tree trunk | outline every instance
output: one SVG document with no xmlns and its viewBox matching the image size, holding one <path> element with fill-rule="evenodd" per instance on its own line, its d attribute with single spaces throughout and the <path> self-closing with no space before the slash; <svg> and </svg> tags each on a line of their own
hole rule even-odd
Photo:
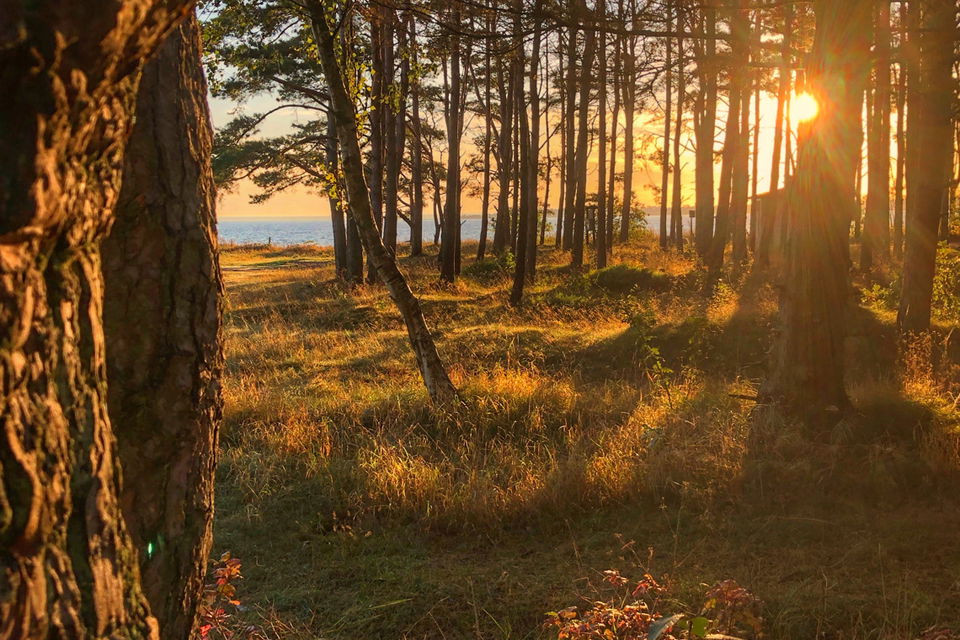
<svg viewBox="0 0 960 640">
<path fill-rule="evenodd" d="M 457 273 L 457 255 L 459 248 L 460 147 L 461 72 L 460 63 L 460 37 L 455 33 L 451 39 L 450 68 L 450 92 L 447 125 L 448 152 L 444 214 L 440 253 L 441 267 L 440 274 L 441 280 L 450 283 L 455 282 Z M 459 11 L 455 9 L 452 13 L 452 24 L 459 24 Z"/>
<path fill-rule="evenodd" d="M 0 445 L 0 638 L 23 640 L 54 638 L 158 638 L 158 629 L 140 585 L 137 555 L 121 513 L 120 472 L 116 441 L 108 414 L 100 243 L 111 223 L 118 192 L 125 144 L 132 122 L 137 78 L 141 63 L 187 10 L 187 2 L 147 0 L 101 3 L 96 12 L 76 10 L 75 2 L 49 0 L 43 3 L 7 2 L 3 45 L 0 49 L 0 89 L 4 98 L 0 103 L 0 282 L 0 424 L 5 432 Z"/>
<path fill-rule="evenodd" d="M 334 184 L 328 185 L 328 198 L 333 236 L 335 264 L 335 271 L 337 279 L 347 279 L 348 257 L 347 235 L 344 214 L 338 189 L 339 185 L 339 157 L 333 124 L 328 118 L 327 127 L 327 139 L 324 144 L 328 174 L 333 176 Z"/>
<path fill-rule="evenodd" d="M 707 257 L 713 239 L 715 194 L 714 193 L 714 155 L 716 131 L 718 89 L 717 82 L 717 65 L 716 40 L 712 38 L 716 33 L 716 9 L 710 4 L 703 8 L 705 28 L 708 37 L 706 42 L 695 41 L 697 56 L 697 72 L 700 84 L 695 131 L 697 147 L 696 152 L 696 229 L 695 233 L 697 250 L 701 257 Z"/>
<path fill-rule="evenodd" d="M 731 69 L 727 119 L 722 156 L 722 162 L 714 233 L 709 256 L 707 261 L 711 276 L 708 280 L 708 287 L 716 280 L 723 266 L 724 255 L 731 231 L 731 222 L 732 192 L 734 169 L 739 153 L 739 148 L 742 138 L 740 126 L 742 91 L 741 81 L 742 69 Z M 743 37 L 739 31 L 742 21 L 739 17 L 739 0 L 731 0 L 732 15 L 731 19 L 735 29 L 732 45 L 737 49 L 732 55 L 734 60 L 740 59 L 741 41 Z"/>
<path fill-rule="evenodd" d="M 608 175 L 607 198 L 606 196 L 607 218 L 606 229 L 607 233 L 605 246 L 608 256 L 612 254 L 614 231 L 616 168 L 618 129 L 621 101 L 620 77 L 621 55 L 620 57 L 621 38 L 615 38 L 614 64 L 614 76 L 613 89 L 614 99 L 613 114 L 611 120 L 610 143 L 610 166 Z"/>
<path fill-rule="evenodd" d="M 584 239 L 586 204 L 587 178 L 589 112 L 591 79 L 596 36 L 595 31 L 588 28 L 585 32 L 585 50 L 580 80 L 580 88 L 576 156 L 576 198 L 573 210 L 572 256 L 571 263 L 575 269 L 584 266 Z M 579 9 L 584 15 L 587 11 L 585 4 L 581 1 Z"/>
<path fill-rule="evenodd" d="M 625 119 L 624 150 L 624 170 L 623 197 L 621 213 L 621 222 L 619 238 L 621 243 L 627 242 L 629 238 L 631 220 L 633 195 L 634 151 L 634 116 L 636 104 L 636 92 L 635 49 L 632 36 L 626 39 L 626 48 L 622 84 L 624 93 L 623 100 Z"/>
<path fill-rule="evenodd" d="M 898 71 L 896 139 L 897 156 L 894 185 L 894 195 L 893 248 L 894 255 L 899 259 L 902 255 L 903 244 L 904 198 L 905 166 L 906 156 L 905 120 L 907 72 L 905 64 L 901 61 Z M 901 8 L 901 15 L 906 11 L 905 4 Z M 901 23 L 905 19 L 901 17 Z"/>
<path fill-rule="evenodd" d="M 489 223 L 489 211 L 491 184 L 491 159 L 492 137 L 492 78 L 491 43 L 487 42 L 485 46 L 485 84 L 484 95 L 485 125 L 483 155 L 483 168 L 482 208 L 481 228 L 477 256 L 477 261 L 481 261 L 485 258 Z M 494 20 L 492 12 L 487 19 L 487 30 L 492 32 L 494 28 Z"/>
<path fill-rule="evenodd" d="M 384 147 L 385 115 L 386 106 L 385 99 L 386 93 L 382 38 L 383 38 L 382 7 L 375 7 L 373 17 L 370 23 L 370 38 L 372 69 L 371 106 L 369 115 L 370 131 L 370 154 L 367 168 L 369 175 L 370 200 L 378 235 L 383 227 Z M 368 253 L 368 281 L 372 283 L 376 282 L 376 270 L 371 257 Z"/>
<path fill-rule="evenodd" d="M 395 81 L 395 45 L 394 41 L 396 17 L 392 8 L 382 8 L 383 19 L 382 38 L 383 73 L 384 93 L 382 102 L 374 107 L 381 112 L 383 128 L 384 165 L 382 238 L 386 249 L 396 256 L 397 237 L 399 181 L 402 155 L 402 147 L 398 122 L 403 107 L 393 104 L 399 90 Z"/>
<path fill-rule="evenodd" d="M 789 218 L 791 222 L 785 278 L 780 310 L 781 332 L 773 353 L 773 368 L 763 395 L 781 400 L 786 407 L 814 421 L 833 419 L 849 405 L 844 386 L 845 317 L 851 302 L 849 275 L 848 231 L 854 200 L 855 171 L 860 152 L 862 99 L 869 69 L 863 62 L 870 54 L 871 11 L 874 0 L 851 0 L 841 3 L 830 0 L 817 0 L 814 6 L 817 18 L 815 40 L 808 67 L 810 88 L 821 105 L 819 117 L 802 127 L 797 178 L 791 190 Z"/>
<path fill-rule="evenodd" d="M 908 209 L 902 288 L 898 324 L 902 333 L 926 331 L 930 327 L 932 293 L 941 209 L 946 198 L 952 172 L 952 104 L 955 86 L 951 75 L 957 6 L 952 0 L 927 0 L 921 4 L 919 39 L 920 60 L 918 80 L 915 93 L 916 101 L 908 104 L 908 109 L 915 113 L 916 128 L 912 129 L 910 145 L 916 148 L 916 172 L 908 171 L 908 197 L 914 193 L 915 207 Z"/>
<path fill-rule="evenodd" d="M 670 147 L 672 120 L 672 96 L 673 62 L 672 58 L 673 38 L 667 35 L 666 39 L 666 54 L 665 63 L 666 69 L 664 121 L 661 166 L 660 215 L 659 225 L 660 223 L 659 243 L 661 250 L 666 250 L 668 246 L 668 195 L 670 168 Z M 671 31 L 673 22 L 673 1 L 667 3 L 666 31 Z"/>
<path fill-rule="evenodd" d="M 207 104 L 207 88 L 201 64 L 200 28 L 193 16 L 172 33 L 144 69 L 137 100 L 136 119 L 128 146 L 114 226 L 103 248 L 104 292 L 104 333 L 106 337 L 109 411 L 116 431 L 121 462 L 127 471 L 120 496 L 129 532 L 140 553 L 142 584 L 164 639 L 177 640 L 193 636 L 212 538 L 213 490 L 218 434 L 222 411 L 220 384 L 223 362 L 220 333 L 222 287 L 216 245 L 215 193 L 211 165 L 212 132 Z"/>
<path fill-rule="evenodd" d="M 779 222 L 776 217 L 781 213 L 775 194 L 780 190 L 781 165 L 783 156 L 784 126 L 786 117 L 785 110 L 789 96 L 792 77 L 791 57 L 794 6 L 788 2 L 784 8 L 784 35 L 781 50 L 781 65 L 779 71 L 779 80 L 770 181 L 768 204 L 760 214 L 760 240 L 757 252 L 757 260 L 760 267 L 769 266 L 771 247 Z"/>
<path fill-rule="evenodd" d="M 685 64 L 684 55 L 684 41 L 682 36 L 677 36 L 677 86 L 676 125 L 673 143 L 673 188 L 671 207 L 671 235 L 678 250 L 683 250 L 682 186 L 681 159 L 681 146 L 680 142 L 684 111 L 684 102 L 686 91 L 684 69 Z M 683 21 L 678 9 L 676 20 L 678 34 L 683 32 Z"/>
<path fill-rule="evenodd" d="M 520 137 L 523 144 L 521 169 L 523 177 L 523 200 L 519 223 L 519 235 L 516 267 L 510 301 L 513 306 L 519 305 L 523 295 L 524 285 L 535 278 L 536 258 L 536 238 L 539 132 L 539 103 L 538 70 L 541 34 L 539 22 L 534 30 L 530 60 L 529 81 L 529 119 L 523 97 L 523 74 L 516 74 L 517 92 L 517 106 L 520 119 Z M 518 65 L 522 70 L 523 47 L 518 36 Z M 517 10 L 516 31 L 520 31 L 519 12 L 519 0 L 516 6 Z"/>
<path fill-rule="evenodd" d="M 498 71 L 500 102 L 500 119 L 501 123 L 498 147 L 498 178 L 499 190 L 496 222 L 495 226 L 493 251 L 498 255 L 502 255 L 506 252 L 510 236 L 510 224 L 509 203 L 513 145 L 512 136 L 512 95 L 507 86 L 506 75 L 503 71 L 503 64 L 502 60 L 498 66 Z"/>
<path fill-rule="evenodd" d="M 355 106 L 348 95 L 337 59 L 334 38 L 326 21 L 326 8 L 317 0 L 311 0 L 309 7 L 318 52 L 331 95 L 330 116 L 334 119 L 341 150 L 346 191 L 351 215 L 357 225 L 366 251 L 403 318 L 424 384 L 433 401 L 438 404 L 456 398 L 456 391 L 446 372 L 422 313 L 419 301 L 410 290 L 392 255 L 384 247 L 378 233 L 363 173 L 363 164 L 359 144 Z"/>
<path fill-rule="evenodd" d="M 423 256 L 423 211 L 424 205 L 423 184 L 425 179 L 423 169 L 423 154 L 422 129 L 419 104 L 421 82 L 419 72 L 415 84 L 411 90 L 411 119 L 413 138 L 410 151 L 411 157 L 411 178 L 413 191 L 410 214 L 411 228 L 411 256 Z M 409 20 L 409 28 L 411 48 L 411 57 L 414 67 L 418 66 L 419 47 L 416 38 L 415 26 L 416 22 L 412 13 Z"/>
<path fill-rule="evenodd" d="M 875 256 L 884 259 L 889 256 L 890 200 L 890 113 L 891 109 L 890 90 L 891 79 L 890 64 L 890 3 L 886 0 L 880 0 L 875 5 L 874 61 L 872 105 L 868 127 L 868 190 L 863 238 L 861 246 L 860 268 L 866 272 L 873 267 Z"/>
<path fill-rule="evenodd" d="M 597 98 L 599 107 L 598 116 L 599 133 L 598 138 L 598 168 L 597 193 L 597 224 L 595 248 L 596 265 L 599 270 L 607 267 L 607 231 L 606 227 L 607 217 L 606 182 L 607 122 L 606 112 L 607 68 L 607 42 L 606 35 L 602 30 L 599 34 L 599 43 L 597 49 L 598 75 L 598 87 Z M 606 7 L 605 0 L 597 0 L 597 11 L 601 20 L 606 20 Z M 612 125 L 615 129 L 615 120 Z"/>
<path fill-rule="evenodd" d="M 573 247 L 574 209 L 578 182 L 577 163 L 576 100 L 577 90 L 576 77 L 577 30 L 571 26 L 568 33 L 566 95 L 566 116 L 565 121 L 566 141 L 565 156 L 566 164 L 564 181 L 566 185 L 564 207 L 564 222 L 562 234 L 562 249 L 569 250 Z"/>
<path fill-rule="evenodd" d="M 739 0 L 739 7 L 735 14 L 733 30 L 735 34 L 733 58 L 735 79 L 740 93 L 738 136 L 733 166 L 730 214 L 732 226 L 732 257 L 735 263 L 741 263 L 747 258 L 746 233 L 749 175 L 750 111 L 750 87 L 748 66 L 750 61 L 749 38 L 749 20 L 746 7 L 746 0 Z"/>
</svg>

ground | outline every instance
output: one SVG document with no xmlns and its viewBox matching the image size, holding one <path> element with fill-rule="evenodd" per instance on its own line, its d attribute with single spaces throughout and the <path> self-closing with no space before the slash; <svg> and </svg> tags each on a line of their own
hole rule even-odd
<svg viewBox="0 0 960 640">
<path fill-rule="evenodd" d="M 912 638 L 930 624 L 960 622 L 960 510 L 953 494 L 958 475 L 958 415 L 952 390 L 948 326 L 898 360 L 892 314 L 875 287 L 852 320 L 850 390 L 857 411 L 828 432 L 813 433 L 756 400 L 775 326 L 776 292 L 768 274 L 736 269 L 707 298 L 693 258 L 661 252 L 642 234 L 614 254 L 613 268 L 599 274 L 570 272 L 565 254 L 542 248 L 537 282 L 520 310 L 508 306 L 509 278 L 497 262 L 474 265 L 472 245 L 465 245 L 464 277 L 452 288 L 437 284 L 435 254 L 401 260 L 462 396 L 459 406 L 434 409 L 422 388 L 399 316 L 379 285 L 348 292 L 333 280 L 332 254 L 318 248 L 224 247 L 222 258 L 227 283 L 225 411 L 214 548 L 241 557 L 245 578 L 239 589 L 249 617 L 265 619 L 268 633 L 287 638 L 542 638 L 545 612 L 591 602 L 604 594 L 601 571 L 615 568 L 630 576 L 667 576 L 678 606 L 693 610 L 711 584 L 731 577 L 762 599 L 767 638 Z"/>
</svg>

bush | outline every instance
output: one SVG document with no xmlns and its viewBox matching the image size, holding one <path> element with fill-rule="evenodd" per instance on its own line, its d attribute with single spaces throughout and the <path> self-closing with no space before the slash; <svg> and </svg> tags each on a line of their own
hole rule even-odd
<svg viewBox="0 0 960 640">
<path fill-rule="evenodd" d="M 669 288 L 670 279 L 667 274 L 660 272 L 654 272 L 649 269 L 632 267 L 624 264 L 620 264 L 597 271 L 592 275 L 595 286 L 605 291 L 616 294 L 623 294 L 638 290 L 650 290 L 661 291 Z"/>
<path fill-rule="evenodd" d="M 463 275 L 467 276 L 482 282 L 487 282 L 499 280 L 508 277 L 512 275 L 515 269 L 516 264 L 514 256 L 510 251 L 502 255 L 491 258 L 486 258 L 468 265 L 463 270 Z"/>
<path fill-rule="evenodd" d="M 648 573 L 637 581 L 630 581 L 616 570 L 603 571 L 603 581 L 612 587 L 613 595 L 605 600 L 596 599 L 591 608 L 581 613 L 576 606 L 549 613 L 545 626 L 555 631 L 558 640 L 689 640 L 714 637 L 735 638 L 746 634 L 750 637 L 760 637 L 762 621 L 760 615 L 761 601 L 733 580 L 726 580 L 716 584 L 706 594 L 706 601 L 700 610 L 669 615 L 663 609 L 679 610 L 683 606 L 669 595 L 669 584 L 665 581 L 659 582 Z"/>
<path fill-rule="evenodd" d="M 933 307 L 936 313 L 941 319 L 952 322 L 960 321 L 960 251 L 942 246 L 937 255 L 936 268 L 933 285 Z"/>
</svg>

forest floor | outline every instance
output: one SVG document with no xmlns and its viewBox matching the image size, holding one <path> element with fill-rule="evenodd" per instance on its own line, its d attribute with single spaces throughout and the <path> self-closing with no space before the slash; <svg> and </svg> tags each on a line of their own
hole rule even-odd
<svg viewBox="0 0 960 640">
<path fill-rule="evenodd" d="M 581 274 L 568 270 L 566 255 L 544 248 L 536 285 L 519 311 L 507 305 L 510 279 L 496 264 L 464 259 L 464 277 L 452 288 L 437 284 L 435 255 L 401 259 L 464 401 L 457 409 L 432 409 L 419 379 L 401 320 L 382 286 L 346 291 L 333 280 L 332 254 L 317 248 L 224 247 L 222 258 L 227 286 L 225 416 L 218 484 L 215 552 L 229 550 L 243 561 L 242 601 L 265 620 L 270 633 L 287 638 L 382 639 L 542 638 L 546 612 L 604 597 L 603 570 L 618 569 L 626 576 L 668 576 L 675 597 L 693 608 L 713 582 L 731 577 L 763 599 L 767 638 L 913 638 L 929 624 L 960 622 L 960 506 L 956 494 L 960 455 L 960 418 L 948 326 L 902 361 L 895 356 L 894 317 L 874 289 L 852 322 L 850 390 L 857 412 L 827 433 L 813 433 L 753 400 L 765 372 L 776 312 L 776 290 L 762 273 L 730 273 L 709 299 L 701 294 L 703 276 L 690 258 L 660 252 L 648 236 L 617 249 L 612 270 Z"/>
</svg>

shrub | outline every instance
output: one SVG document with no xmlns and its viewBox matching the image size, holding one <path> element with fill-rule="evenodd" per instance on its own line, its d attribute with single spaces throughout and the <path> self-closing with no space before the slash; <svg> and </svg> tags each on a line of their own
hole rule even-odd
<svg viewBox="0 0 960 640">
<path fill-rule="evenodd" d="M 670 277 L 666 273 L 652 271 L 646 268 L 639 268 L 620 264 L 597 271 L 592 275 L 595 286 L 609 293 L 620 294 L 628 293 L 637 290 L 650 290 L 661 291 L 670 287 Z"/>
<path fill-rule="evenodd" d="M 606 600 L 595 601 L 590 608 L 581 614 L 576 606 L 548 613 L 545 627 L 554 631 L 558 640 L 687 640 L 714 637 L 735 638 L 734 633 L 757 637 L 761 635 L 762 620 L 760 616 L 761 601 L 733 580 L 720 581 L 706 593 L 706 600 L 699 612 L 681 612 L 668 615 L 664 610 L 683 607 L 678 602 L 669 598 L 669 583 L 658 581 L 647 572 L 639 581 L 630 581 L 617 570 L 603 571 L 603 581 L 613 587 L 614 595 Z"/>
<path fill-rule="evenodd" d="M 487 282 L 494 281 L 511 276 L 515 269 L 516 263 L 514 255 L 510 252 L 507 252 L 502 255 L 474 262 L 464 267 L 463 274 L 481 282 Z"/>
</svg>

